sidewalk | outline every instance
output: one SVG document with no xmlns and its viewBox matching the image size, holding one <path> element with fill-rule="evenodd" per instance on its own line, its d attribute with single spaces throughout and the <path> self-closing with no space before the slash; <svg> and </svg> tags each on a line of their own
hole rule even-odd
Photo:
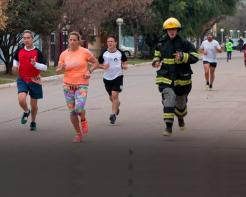
<svg viewBox="0 0 246 197">
<path fill-rule="evenodd" d="M 45 82 L 55 80 L 62 79 L 63 78 L 63 74 L 61 75 L 57 75 L 46 77 L 42 77 L 42 82 Z M 7 88 L 16 87 L 16 82 L 11 82 L 13 83 L 0 84 L 0 89 Z"/>
</svg>

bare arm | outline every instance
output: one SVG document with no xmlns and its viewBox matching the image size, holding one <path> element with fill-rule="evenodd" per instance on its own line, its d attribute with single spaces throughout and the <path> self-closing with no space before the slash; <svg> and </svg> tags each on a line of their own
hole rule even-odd
<svg viewBox="0 0 246 197">
<path fill-rule="evenodd" d="M 199 53 L 203 54 L 204 53 L 204 49 L 199 48 L 199 50 L 198 48 Z"/>
<path fill-rule="evenodd" d="M 64 70 L 66 65 L 64 64 L 60 64 L 62 63 L 58 64 L 57 69 L 56 67 L 56 72 L 57 74 L 61 74 L 63 70 Z"/>
<path fill-rule="evenodd" d="M 128 63 L 129 62 L 126 61 L 122 62 L 122 69 L 126 69 L 125 70 L 128 68 Z"/>
<path fill-rule="evenodd" d="M 99 64 L 99 68 L 106 70 L 108 67 L 109 69 L 109 64 Z"/>
<path fill-rule="evenodd" d="M 93 56 L 89 59 L 90 64 L 91 62 L 92 64 L 92 65 L 89 70 L 90 72 L 91 73 L 98 68 L 100 68 L 100 66 L 97 59 Z"/>
<path fill-rule="evenodd" d="M 223 51 L 221 46 L 220 48 L 219 46 L 219 49 L 217 46 L 216 50 L 219 54 L 220 53 Z"/>
<path fill-rule="evenodd" d="M 98 60 L 93 56 L 88 60 L 88 62 L 93 64 L 92 65 L 90 68 L 88 64 L 88 72 L 83 75 L 84 80 L 85 79 L 89 79 L 92 72 L 98 68 L 99 66 Z"/>
</svg>

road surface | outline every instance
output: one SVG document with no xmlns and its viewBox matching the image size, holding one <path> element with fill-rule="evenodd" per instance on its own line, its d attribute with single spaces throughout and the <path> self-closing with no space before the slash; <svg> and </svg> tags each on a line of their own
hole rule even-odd
<svg viewBox="0 0 246 197">
<path fill-rule="evenodd" d="M 246 100 L 246 69 L 243 64 L 243 59 L 237 58 L 228 63 L 223 59 L 219 60 L 213 91 L 204 91 L 203 69 L 201 61 L 192 66 L 194 72 L 193 79 L 193 89 L 189 96 L 188 113 L 186 120 L 187 127 L 185 131 L 180 131 L 175 120 L 174 133 L 172 137 L 165 137 L 161 136 L 164 126 L 162 118 L 162 110 L 161 97 L 154 82 L 155 76 L 155 70 L 149 65 L 143 65 L 134 67 L 125 72 L 124 92 L 120 95 L 121 103 L 121 112 L 116 125 L 109 125 L 110 104 L 103 86 L 101 72 L 94 73 L 90 85 L 87 103 L 87 115 L 90 130 L 83 143 L 77 144 L 72 143 L 73 133 L 64 99 L 60 80 L 44 83 L 44 92 L 45 98 L 39 103 L 38 126 L 38 132 L 29 131 L 29 124 L 23 126 L 19 122 L 21 111 L 17 102 L 17 97 L 15 88 L 0 89 L 1 100 L 0 105 L 1 110 L 0 117 L 0 196 L 7 197 L 139 197 L 244 197 L 246 193 Z"/>
</svg>

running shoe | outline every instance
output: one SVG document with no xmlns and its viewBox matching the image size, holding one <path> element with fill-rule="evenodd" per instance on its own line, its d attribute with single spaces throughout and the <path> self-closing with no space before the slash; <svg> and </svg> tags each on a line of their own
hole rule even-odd
<svg viewBox="0 0 246 197">
<path fill-rule="evenodd" d="M 36 122 L 31 122 L 30 125 L 30 130 L 32 131 L 36 131 L 37 129 Z"/>
<path fill-rule="evenodd" d="M 115 124 L 116 119 L 116 115 L 115 114 L 111 114 L 109 118 L 111 124 Z"/>
<path fill-rule="evenodd" d="M 86 119 L 83 121 L 81 121 L 81 125 L 83 134 L 87 134 L 88 132 L 88 123 Z"/>
<path fill-rule="evenodd" d="M 27 111 L 29 112 L 23 112 L 23 114 L 21 118 L 21 124 L 26 124 L 29 116 L 30 114 L 30 110 Z"/>
<path fill-rule="evenodd" d="M 209 91 L 212 91 L 213 90 L 212 85 L 211 83 L 209 86 Z"/>
<path fill-rule="evenodd" d="M 209 90 L 209 85 L 206 84 L 205 86 L 205 90 Z"/>
<path fill-rule="evenodd" d="M 73 142 L 76 143 L 80 143 L 82 140 L 82 136 L 83 138 L 82 133 L 77 133 L 74 137 Z"/>
</svg>

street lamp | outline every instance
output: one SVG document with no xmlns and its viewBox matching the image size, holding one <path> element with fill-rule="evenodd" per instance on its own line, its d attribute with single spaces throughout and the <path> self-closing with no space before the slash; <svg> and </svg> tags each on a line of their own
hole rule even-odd
<svg viewBox="0 0 246 197">
<path fill-rule="evenodd" d="M 124 21 L 122 18 L 118 18 L 117 17 L 116 22 L 118 26 L 118 30 L 119 42 L 119 48 L 120 48 L 122 44 L 122 40 L 121 27 Z"/>
<path fill-rule="evenodd" d="M 97 36 L 97 29 L 95 25 L 93 27 L 93 36 Z"/>
<path fill-rule="evenodd" d="M 230 30 L 230 37 L 233 38 L 233 30 Z"/>
<path fill-rule="evenodd" d="M 65 50 L 66 49 L 68 44 L 68 40 L 67 42 L 68 36 L 68 29 L 65 27 L 62 28 L 63 44 Z"/>
<path fill-rule="evenodd" d="M 70 21 L 68 19 L 67 15 L 64 15 L 63 18 L 63 25 L 62 29 L 63 45 L 64 49 L 66 49 L 68 45 L 68 33 L 70 29 Z"/>
<path fill-rule="evenodd" d="M 221 33 L 221 44 L 223 44 L 223 35 L 224 29 L 222 28 L 220 29 Z"/>
<path fill-rule="evenodd" d="M 238 40 L 240 36 L 240 30 L 237 30 Z"/>
</svg>

